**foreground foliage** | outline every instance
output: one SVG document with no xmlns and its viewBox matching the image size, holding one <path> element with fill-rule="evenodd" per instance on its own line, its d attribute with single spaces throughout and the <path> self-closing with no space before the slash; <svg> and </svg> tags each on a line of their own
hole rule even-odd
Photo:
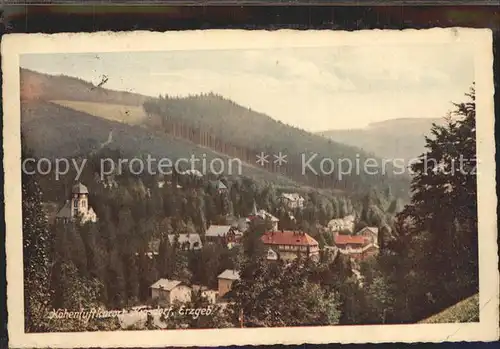
<svg viewBox="0 0 500 349">
<path fill-rule="evenodd" d="M 446 309 L 441 312 L 419 322 L 420 323 L 445 323 L 468 322 L 479 322 L 479 294 L 476 294 Z"/>
</svg>

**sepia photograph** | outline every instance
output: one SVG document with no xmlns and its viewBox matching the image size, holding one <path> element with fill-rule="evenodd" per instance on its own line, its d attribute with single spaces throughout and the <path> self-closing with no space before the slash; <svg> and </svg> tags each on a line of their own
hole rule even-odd
<svg viewBox="0 0 500 349">
<path fill-rule="evenodd" d="M 498 338 L 499 285 L 495 186 L 493 88 L 491 31 L 454 28 L 429 30 L 337 32 L 327 31 L 200 31 L 172 33 L 23 34 L 6 35 L 2 43 L 3 68 L 5 175 L 9 335 L 14 346 L 33 347 L 272 344 L 494 340 Z"/>
</svg>

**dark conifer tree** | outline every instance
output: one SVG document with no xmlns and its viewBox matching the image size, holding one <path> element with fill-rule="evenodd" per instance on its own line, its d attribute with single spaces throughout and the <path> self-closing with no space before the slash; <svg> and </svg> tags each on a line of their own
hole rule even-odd
<svg viewBox="0 0 500 349">
<path fill-rule="evenodd" d="M 407 262 L 419 266 L 414 278 L 415 288 L 419 290 L 419 294 L 425 295 L 423 299 L 415 299 L 420 305 L 414 304 L 410 308 L 419 309 L 424 305 L 422 312 L 428 312 L 432 309 L 439 310 L 478 291 L 478 242 L 477 219 L 477 188 L 476 175 L 475 92 L 473 87 L 467 95 L 468 101 L 454 105 L 457 109 L 450 115 L 445 126 L 434 126 L 431 132 L 432 136 L 426 138 L 427 152 L 422 155 L 419 162 L 413 164 L 412 169 L 415 174 L 412 184 L 412 201 L 399 215 L 400 226 L 406 227 L 400 232 L 400 240 L 410 243 L 407 255 L 422 260 L 419 264 L 415 260 Z M 414 316 L 424 316 L 429 314 L 421 313 Z"/>
<path fill-rule="evenodd" d="M 23 233 L 24 286 L 25 316 L 25 328 L 27 332 L 34 332 L 43 330 L 46 318 L 46 312 L 50 304 L 51 298 L 50 281 L 52 257 L 51 250 L 51 241 L 53 237 L 48 229 L 46 213 L 42 209 L 42 193 L 35 178 L 24 173 L 22 175 L 22 192 L 23 196 L 22 205 Z M 27 155 L 23 152 L 23 156 Z"/>
</svg>

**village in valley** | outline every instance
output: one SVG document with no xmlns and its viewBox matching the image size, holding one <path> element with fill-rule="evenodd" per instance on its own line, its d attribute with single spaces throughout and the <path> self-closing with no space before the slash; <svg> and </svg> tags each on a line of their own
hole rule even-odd
<svg viewBox="0 0 500 349">
<path fill-rule="evenodd" d="M 169 244 L 189 253 L 198 253 L 207 245 L 216 245 L 228 250 L 241 248 L 243 239 L 252 226 L 261 225 L 267 227 L 259 237 L 264 249 L 266 263 L 275 263 L 280 260 L 286 265 L 297 259 L 309 259 L 317 263 L 326 259 L 330 264 L 341 254 L 351 262 L 351 270 L 361 287 L 364 279 L 360 272 L 360 262 L 378 254 L 378 227 L 365 226 L 356 231 L 356 218 L 353 213 L 341 218 L 331 219 L 326 226 L 321 227 L 322 233 L 330 236 L 333 243 L 320 246 L 319 242 L 306 231 L 299 229 L 294 215 L 303 211 L 307 201 L 301 194 L 283 192 L 277 198 L 278 205 L 275 209 L 286 214 L 289 224 L 285 227 L 280 223 L 280 219 L 264 209 L 260 209 L 254 200 L 251 210 L 246 217 L 225 216 L 225 224 L 210 224 L 204 233 L 174 232 L 166 235 Z M 167 307 L 191 303 L 193 294 L 198 294 L 209 304 L 225 307 L 231 302 L 231 297 L 226 296 L 231 293 L 233 283 L 240 281 L 240 271 L 236 269 L 217 270 L 217 288 L 172 278 L 160 278 L 150 285 L 148 289 L 149 298 L 147 304 L 136 304 L 117 317 L 122 328 L 141 327 L 150 317 L 157 328 L 166 328 L 167 324 L 160 320 L 162 312 L 157 310 Z M 66 200 L 58 211 L 54 211 L 54 204 L 46 219 L 53 224 L 61 224 L 71 227 L 87 224 L 97 224 L 98 218 L 89 201 L 89 191 L 86 185 L 79 182 L 72 186 L 70 198 Z M 160 242 L 157 238 L 148 242 L 148 250 L 142 253 L 150 260 L 161 258 L 159 248 Z M 218 196 L 224 197 L 229 195 L 229 189 L 220 179 L 212 182 Z M 159 180 L 156 186 L 160 189 L 173 185 L 171 181 Z M 113 190 L 113 186 L 106 182 L 102 182 L 103 187 Z M 174 189 L 183 190 L 182 186 L 176 184 Z M 139 251 L 134 254 L 139 258 Z"/>
<path fill-rule="evenodd" d="M 386 117 L 394 102 L 394 93 L 405 90 L 393 81 L 373 82 L 354 66 L 342 75 L 357 80 L 361 92 L 349 91 L 348 119 L 335 114 L 345 103 L 319 73 L 302 92 L 296 89 L 309 79 L 308 71 L 276 63 L 296 60 L 334 75 L 337 68 L 327 64 L 337 55 L 348 65 L 373 56 L 371 51 L 296 48 L 275 52 L 279 59 L 269 61 L 267 54 L 242 50 L 208 50 L 201 60 L 198 51 L 23 55 L 20 62 L 22 191 L 25 332 L 71 332 L 92 331 L 395 324 L 412 324 L 424 321 L 464 301 L 472 311 L 460 311 L 462 322 L 478 321 L 478 250 L 475 111 L 475 92 L 472 74 L 455 83 L 458 75 L 445 64 L 440 68 L 448 73 L 451 88 L 457 89 L 452 111 L 447 97 L 435 102 L 444 112 L 406 117 L 407 109 Z M 249 66 L 264 82 L 274 73 L 275 88 L 254 87 L 261 96 L 241 105 L 240 98 L 253 98 L 246 80 L 233 84 L 227 77 L 240 78 Z M 218 93 L 218 85 L 198 91 L 199 76 L 193 81 L 182 81 L 191 63 L 200 66 L 199 72 L 211 77 L 220 62 L 218 78 L 228 89 Z M 100 80 L 118 84 L 114 89 L 81 78 L 95 75 L 97 67 L 114 78 Z M 363 94 L 373 90 L 383 95 L 384 102 L 373 99 L 354 115 L 351 109 L 362 105 Z M 152 74 L 149 65 L 128 65 L 143 60 L 173 78 Z M 434 61 L 449 53 L 419 48 Z M 464 170 L 451 174 L 442 170 L 463 162 Z M 312 120 L 325 123 L 316 130 L 309 129 Z M 360 121 L 368 127 L 330 129 L 336 125 L 358 127 Z M 266 113 L 253 110 L 262 103 L 270 109 Z M 435 159 L 436 167 L 426 168 L 425 159 Z M 265 66 L 244 64 L 247 60 L 258 60 Z M 135 93 L 142 87 L 153 88 L 147 94 Z M 449 55 L 449 60 L 459 59 L 463 51 Z M 292 106 L 294 98 L 312 98 Z M 371 119 L 372 109 L 378 109 L 378 120 Z M 388 53 L 381 49 L 379 59 Z M 362 67 L 375 67 L 370 61 Z"/>
</svg>

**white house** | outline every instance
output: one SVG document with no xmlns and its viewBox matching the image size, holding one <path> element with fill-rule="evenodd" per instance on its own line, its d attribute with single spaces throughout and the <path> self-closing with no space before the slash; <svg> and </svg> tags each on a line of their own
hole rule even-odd
<svg viewBox="0 0 500 349">
<path fill-rule="evenodd" d="M 186 303 L 191 301 L 191 288 L 186 285 L 180 281 L 176 280 L 161 279 L 150 286 L 151 294 L 151 298 L 154 300 L 158 300 L 159 304 L 164 305 L 170 305 L 176 302 Z"/>
<path fill-rule="evenodd" d="M 88 199 L 89 192 L 86 186 L 80 183 L 76 183 L 72 188 L 72 193 L 71 200 L 67 200 L 64 205 L 59 211 L 56 215 L 56 220 L 64 221 L 67 222 L 76 220 L 79 216 L 82 223 L 91 222 L 95 223 L 97 220 L 96 214 L 92 208 L 89 204 Z"/>
<path fill-rule="evenodd" d="M 371 227 L 367 226 L 358 231 L 356 235 L 365 237 L 366 238 L 373 244 L 377 245 L 378 244 L 378 240 L 379 230 L 377 227 Z"/>
<path fill-rule="evenodd" d="M 279 259 L 277 252 L 276 252 L 271 248 L 269 248 L 267 252 L 266 259 L 270 261 L 275 261 Z"/>
<path fill-rule="evenodd" d="M 178 242 L 181 249 L 186 250 L 198 250 L 202 249 L 202 242 L 199 234 L 195 233 L 196 234 L 179 234 L 178 237 Z M 172 246 L 175 241 L 176 235 L 174 234 L 169 234 L 168 236 L 169 242 Z"/>
<path fill-rule="evenodd" d="M 281 203 L 290 209 L 303 208 L 305 200 L 300 194 L 296 193 L 282 193 L 279 197 L 278 199 L 280 203 Z"/>
<path fill-rule="evenodd" d="M 243 235 L 238 229 L 231 225 L 210 225 L 205 233 L 205 237 L 207 242 L 219 242 L 227 245 L 230 244 L 239 243 Z"/>
<path fill-rule="evenodd" d="M 353 232 L 355 224 L 355 219 L 354 215 L 349 215 L 342 218 L 333 219 L 328 222 L 328 229 L 332 232 L 344 231 L 348 231 L 351 233 Z"/>
<path fill-rule="evenodd" d="M 246 218 L 232 218 L 231 222 L 231 226 L 240 232 L 244 233 L 245 232 L 248 230 L 251 220 L 250 219 L 245 217 Z"/>
<path fill-rule="evenodd" d="M 223 297 L 226 293 L 230 291 L 234 282 L 238 280 L 240 280 L 240 275 L 238 271 L 234 270 L 227 269 L 219 275 L 218 276 L 218 293 L 219 297 Z"/>
<path fill-rule="evenodd" d="M 266 211 L 262 209 L 258 211 L 254 203 L 254 206 L 251 214 L 248 218 L 250 221 L 259 218 L 266 221 L 270 221 L 272 225 L 272 230 L 277 231 L 278 227 L 279 219 Z"/>
<path fill-rule="evenodd" d="M 214 304 L 217 302 L 218 295 L 218 291 L 216 290 L 209 289 L 208 287 L 200 285 L 192 285 L 192 290 L 195 292 L 199 292 L 209 303 Z"/>
</svg>

